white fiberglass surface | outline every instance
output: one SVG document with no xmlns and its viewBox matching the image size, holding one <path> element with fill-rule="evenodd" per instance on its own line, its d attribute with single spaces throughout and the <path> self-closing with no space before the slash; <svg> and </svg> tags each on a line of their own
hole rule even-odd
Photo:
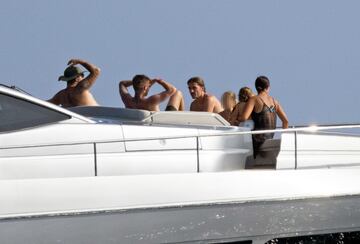
<svg viewBox="0 0 360 244">
<path fill-rule="evenodd" d="M 1 204 L 0 217 L 52 213 L 76 212 L 113 209 L 125 209 L 149 207 L 180 206 L 195 204 L 234 202 L 240 202 L 312 198 L 319 197 L 345 196 L 349 195 L 360 194 L 360 180 L 359 176 L 360 168 L 355 169 L 347 169 L 333 170 L 325 169 L 303 170 L 290 170 L 272 171 L 268 170 L 256 171 L 255 170 L 230 172 L 210 173 L 141 175 L 73 178 L 66 178 L 29 180 L 2 180 L 0 186 L 0 198 Z"/>
<path fill-rule="evenodd" d="M 197 158 L 195 150 L 166 150 L 164 151 L 128 152 L 126 153 L 109 153 L 98 155 L 97 160 L 97 171 L 99 176 L 131 175 L 158 174 L 185 173 L 193 173 L 197 172 Z"/>
<path fill-rule="evenodd" d="M 62 155 L 40 156 L 1 158 L 0 161 L 0 180 L 11 179 L 20 179 L 43 178 L 53 178 L 76 177 L 89 177 L 95 175 L 94 166 L 94 155 L 92 151 L 88 154 L 82 154 L 78 155 L 76 154 Z"/>
<path fill-rule="evenodd" d="M 77 123 L 56 123 L 54 124 L 8 133 L 1 133 L 0 138 L 1 144 L 0 148 L 4 148 L 28 146 L 39 146 L 59 144 L 68 144 L 85 143 L 99 141 L 114 141 L 118 140 L 122 142 L 123 138 L 122 130 L 120 125 L 87 124 Z"/>
<path fill-rule="evenodd" d="M 146 151 L 153 150 L 157 151 L 166 150 L 185 150 L 196 149 L 196 135 L 198 135 L 197 129 L 191 128 L 183 128 L 167 126 L 149 126 L 123 125 L 123 129 L 124 137 L 126 141 L 125 143 L 126 151 Z M 191 136 L 187 139 L 186 136 Z"/>
<path fill-rule="evenodd" d="M 318 129 L 311 132 L 303 132 L 301 131 L 297 132 L 281 133 L 281 149 L 277 158 L 276 169 L 300 169 L 323 168 L 346 167 L 356 167 L 360 166 L 360 137 L 353 133 L 339 133 L 335 131 L 317 131 Z"/>
<path fill-rule="evenodd" d="M 319 134 L 315 135 L 311 134 L 297 134 L 297 167 L 300 168 L 329 167 L 337 167 L 360 166 L 360 137 L 342 135 L 326 134 Z"/>
</svg>

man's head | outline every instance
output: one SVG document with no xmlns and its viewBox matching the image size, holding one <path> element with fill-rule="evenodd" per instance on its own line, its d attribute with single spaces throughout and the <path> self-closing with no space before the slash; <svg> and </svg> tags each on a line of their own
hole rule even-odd
<svg viewBox="0 0 360 244">
<path fill-rule="evenodd" d="M 133 87 L 135 91 L 135 93 L 143 93 L 146 97 L 148 93 L 151 86 L 151 79 L 145 75 L 137 75 L 132 78 L 133 83 Z"/>
<path fill-rule="evenodd" d="M 204 95 L 206 91 L 205 85 L 203 79 L 199 77 L 193 77 L 189 79 L 187 83 L 190 94 L 191 95 L 193 99 L 195 99 Z"/>
<path fill-rule="evenodd" d="M 270 88 L 270 83 L 269 79 L 265 76 L 261 76 L 257 77 L 257 78 L 255 82 L 255 87 L 258 93 L 268 90 L 269 86 Z"/>
<path fill-rule="evenodd" d="M 64 70 L 64 75 L 61 76 L 57 79 L 60 81 L 65 81 L 69 84 L 80 82 L 83 78 L 84 80 L 84 75 L 85 71 L 83 71 L 80 67 L 71 65 Z"/>
<path fill-rule="evenodd" d="M 236 100 L 236 96 L 234 92 L 230 91 L 225 91 L 227 92 L 224 92 L 221 98 L 222 107 L 226 110 L 233 110 L 237 102 Z"/>
</svg>

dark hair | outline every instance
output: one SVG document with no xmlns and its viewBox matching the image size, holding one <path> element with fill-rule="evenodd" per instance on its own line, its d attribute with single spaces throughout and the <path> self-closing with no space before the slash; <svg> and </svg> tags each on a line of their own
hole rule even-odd
<svg viewBox="0 0 360 244">
<path fill-rule="evenodd" d="M 252 88 L 247 87 L 243 87 L 239 90 L 238 97 L 238 98 L 240 102 L 247 102 L 249 98 L 253 95 L 253 93 L 251 89 Z"/>
<path fill-rule="evenodd" d="M 259 93 L 265 90 L 270 86 L 270 82 L 268 78 L 265 76 L 259 76 L 258 78 L 257 76 L 255 83 L 255 87 L 258 93 Z"/>
<path fill-rule="evenodd" d="M 135 75 L 132 80 L 133 82 L 133 86 L 134 90 L 137 90 L 141 87 L 139 86 L 145 82 L 150 81 L 151 81 L 151 79 L 145 75 L 141 74 L 137 74 L 139 75 Z"/>
<path fill-rule="evenodd" d="M 71 85 L 71 84 L 75 83 L 77 78 L 80 76 L 84 77 L 84 74 L 81 74 L 77 75 L 74 79 L 67 81 L 67 84 Z"/>
<path fill-rule="evenodd" d="M 206 90 L 204 80 L 200 77 L 193 77 L 189 79 L 187 83 L 189 85 L 191 83 L 196 83 L 200 86 L 203 87 L 205 92 L 206 92 Z"/>
</svg>

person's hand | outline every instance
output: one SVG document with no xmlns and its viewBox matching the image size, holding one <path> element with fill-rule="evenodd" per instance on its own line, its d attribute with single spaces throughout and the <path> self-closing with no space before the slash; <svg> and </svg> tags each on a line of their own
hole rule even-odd
<svg viewBox="0 0 360 244">
<path fill-rule="evenodd" d="M 154 82 L 158 83 L 159 81 L 163 81 L 163 79 L 158 77 L 155 78 L 151 80 L 152 84 L 156 83 Z"/>
<path fill-rule="evenodd" d="M 74 65 L 83 63 L 83 61 L 79 59 L 70 59 L 67 64 L 68 65 Z"/>
<path fill-rule="evenodd" d="M 151 79 L 150 82 L 150 86 L 151 86 L 155 83 L 157 83 L 159 79 L 155 78 L 153 79 Z"/>
</svg>

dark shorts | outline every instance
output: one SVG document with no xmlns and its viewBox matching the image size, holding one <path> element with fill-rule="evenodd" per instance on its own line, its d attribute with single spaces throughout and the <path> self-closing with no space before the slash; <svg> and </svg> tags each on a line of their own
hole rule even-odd
<svg viewBox="0 0 360 244">
<path fill-rule="evenodd" d="M 178 111 L 174 106 L 170 105 L 168 105 L 165 110 L 166 111 Z"/>
</svg>

